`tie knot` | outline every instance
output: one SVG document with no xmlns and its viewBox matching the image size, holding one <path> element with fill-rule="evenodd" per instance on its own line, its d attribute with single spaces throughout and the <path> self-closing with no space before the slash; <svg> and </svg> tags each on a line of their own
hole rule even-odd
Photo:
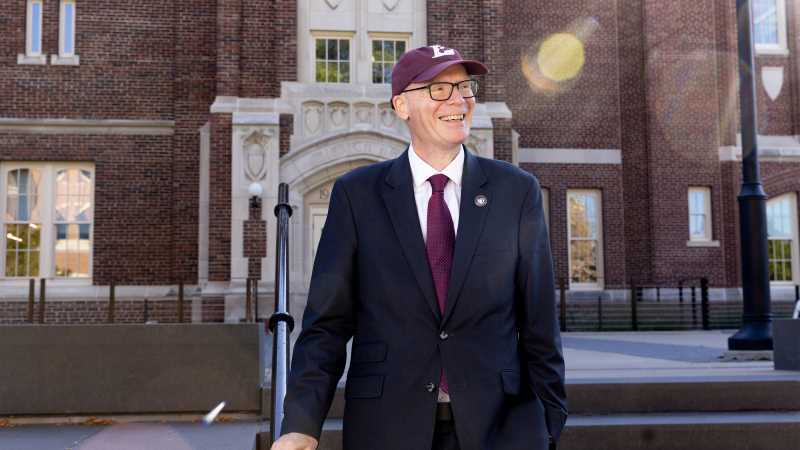
<svg viewBox="0 0 800 450">
<path fill-rule="evenodd" d="M 443 192 L 447 183 L 449 179 L 446 175 L 442 174 L 438 174 L 431 176 L 428 180 L 432 186 L 433 192 Z"/>
</svg>

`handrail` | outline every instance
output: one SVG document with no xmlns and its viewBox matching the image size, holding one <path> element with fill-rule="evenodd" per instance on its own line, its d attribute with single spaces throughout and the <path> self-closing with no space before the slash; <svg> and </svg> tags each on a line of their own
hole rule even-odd
<svg viewBox="0 0 800 450">
<path fill-rule="evenodd" d="M 289 312 L 288 300 L 289 296 L 288 255 L 289 219 L 292 213 L 291 207 L 288 203 L 288 187 L 287 183 L 281 183 L 279 187 L 278 202 L 274 209 L 277 222 L 275 291 L 275 311 L 269 319 L 268 326 L 273 335 L 271 392 L 272 396 L 270 422 L 271 420 L 270 445 L 281 435 L 281 425 L 283 417 L 283 402 L 286 394 L 290 357 L 289 336 L 294 327 L 294 321 Z"/>
</svg>

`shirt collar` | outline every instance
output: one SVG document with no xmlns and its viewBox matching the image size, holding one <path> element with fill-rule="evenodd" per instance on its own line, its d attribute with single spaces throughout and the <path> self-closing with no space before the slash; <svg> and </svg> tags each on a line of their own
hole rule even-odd
<svg viewBox="0 0 800 450">
<path fill-rule="evenodd" d="M 408 152 L 410 165 L 413 179 L 414 187 L 419 188 L 433 175 L 441 173 L 447 176 L 455 185 L 460 187 L 462 179 L 464 160 L 464 149 L 463 145 L 454 159 L 441 172 L 432 167 L 420 157 L 415 151 L 411 143 Z"/>
</svg>

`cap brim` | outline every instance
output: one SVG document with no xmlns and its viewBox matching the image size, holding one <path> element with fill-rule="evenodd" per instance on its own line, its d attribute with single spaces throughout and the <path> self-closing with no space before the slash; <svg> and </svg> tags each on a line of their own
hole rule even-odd
<svg viewBox="0 0 800 450">
<path fill-rule="evenodd" d="M 451 66 L 459 64 L 464 66 L 469 75 L 482 75 L 488 73 L 488 69 L 480 62 L 473 60 L 449 60 L 433 66 L 419 74 L 410 81 L 413 82 L 423 82 L 432 80 L 434 78 L 440 73 Z"/>
</svg>

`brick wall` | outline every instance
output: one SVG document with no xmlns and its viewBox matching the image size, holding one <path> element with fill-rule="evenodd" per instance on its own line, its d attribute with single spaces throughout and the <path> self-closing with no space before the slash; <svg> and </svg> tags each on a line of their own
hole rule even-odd
<svg viewBox="0 0 800 450">
<path fill-rule="evenodd" d="M 212 114 L 211 119 L 210 185 L 209 211 L 213 211 L 209 219 L 209 281 L 226 281 L 230 279 L 231 243 L 231 171 L 232 119 L 230 114 Z"/>
<path fill-rule="evenodd" d="M 605 275 L 605 287 L 611 289 L 623 288 L 626 284 L 625 257 L 626 236 L 623 215 L 619 213 L 625 207 L 622 188 L 622 168 L 617 165 L 555 164 L 533 164 L 525 163 L 520 166 L 535 175 L 539 180 L 542 187 L 549 189 L 550 207 L 550 236 L 556 277 L 569 279 L 567 229 L 567 189 L 599 189 L 602 193 L 602 213 L 603 247 Z"/>
<path fill-rule="evenodd" d="M 0 133 L 0 160 L 13 161 L 93 161 L 95 168 L 95 188 L 93 262 L 93 279 L 96 284 L 107 284 L 112 281 L 127 284 L 166 284 L 172 281 L 173 262 L 172 229 L 171 221 L 173 204 L 172 187 L 172 139 L 168 136 L 97 136 L 75 135 L 41 135 L 10 133 Z"/>
<path fill-rule="evenodd" d="M 505 77 L 506 101 L 513 113 L 513 128 L 520 133 L 520 147 L 559 148 L 620 148 L 620 129 L 619 66 L 617 42 L 617 11 L 607 3 L 582 0 L 545 0 L 541 1 L 521 0 L 508 0 L 505 7 L 506 15 L 505 33 L 503 37 L 504 59 L 508 64 L 503 71 Z M 580 36 L 585 46 L 585 64 L 577 78 L 558 84 L 537 84 L 530 82 L 525 73 L 530 75 L 533 65 L 522 62 L 528 57 L 535 59 L 542 41 L 554 33 L 567 32 Z"/>
<path fill-rule="evenodd" d="M 136 2 L 111 0 L 102 2 L 82 2 L 76 11 L 76 53 L 80 58 L 80 66 L 54 66 L 49 64 L 49 55 L 58 53 L 59 1 L 44 1 L 42 52 L 48 56 L 48 65 L 17 65 L 17 54 L 25 54 L 26 24 L 26 1 L 4 2 L 0 16 L 4 25 L 0 34 L 0 111 L 1 117 L 112 119 L 171 119 L 173 115 L 173 74 L 175 51 L 175 42 L 173 2 L 145 0 Z"/>
</svg>

